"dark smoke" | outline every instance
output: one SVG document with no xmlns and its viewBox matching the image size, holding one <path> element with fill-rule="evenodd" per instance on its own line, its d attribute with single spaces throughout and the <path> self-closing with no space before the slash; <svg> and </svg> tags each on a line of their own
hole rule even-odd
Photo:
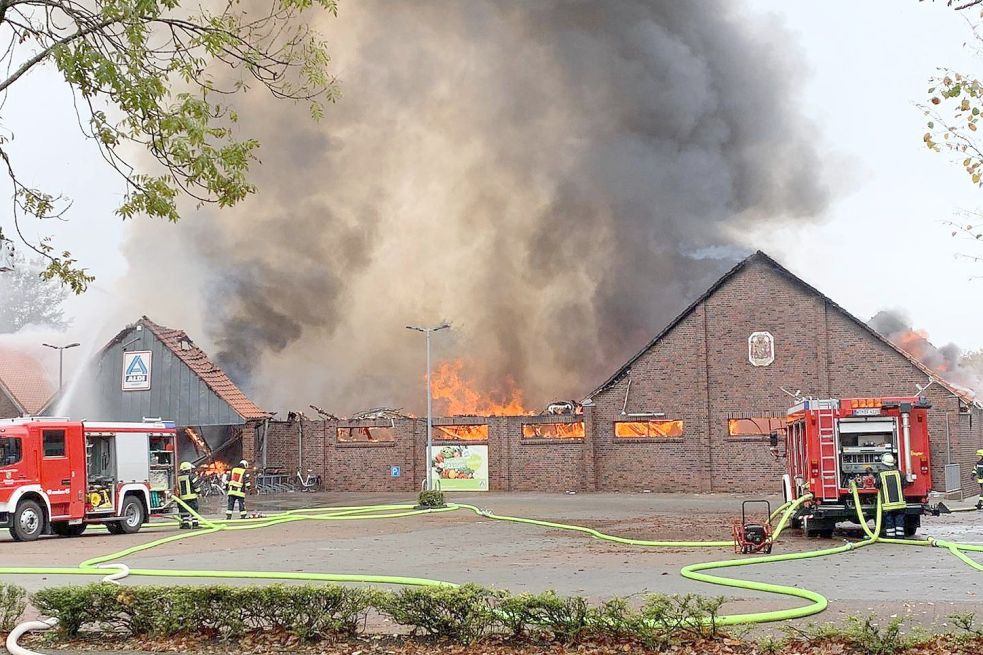
<svg viewBox="0 0 983 655">
<path fill-rule="evenodd" d="M 801 120 L 796 98 L 802 69 L 781 26 L 746 14 L 732 2 L 430 0 L 409 2 L 356 1 L 342 3 L 340 18 L 323 21 L 345 97 L 316 125 L 296 111 L 254 93 L 242 111 L 243 129 L 261 140 L 263 165 L 254 174 L 262 193 L 238 209 L 191 216 L 177 231 L 198 280 L 200 319 L 223 364 L 270 408 L 314 402 L 341 412 L 383 403 L 420 410 L 423 341 L 403 326 L 449 319 L 456 329 L 435 337 L 435 357 L 466 357 L 484 390 L 503 393 L 513 378 L 534 406 L 555 398 L 582 397 L 750 248 L 742 239 L 750 230 L 815 217 L 827 200 L 810 128 Z M 141 287 L 167 279 L 144 265 L 133 277 Z M 187 325 L 181 315 L 157 319 Z"/>
<path fill-rule="evenodd" d="M 956 345 L 951 343 L 940 348 L 930 343 L 926 331 L 914 329 L 908 316 L 902 312 L 893 310 L 881 310 L 867 322 L 871 327 L 893 343 L 907 352 L 948 382 L 959 386 L 977 395 L 983 388 L 983 373 L 964 359 L 962 350 Z"/>
</svg>

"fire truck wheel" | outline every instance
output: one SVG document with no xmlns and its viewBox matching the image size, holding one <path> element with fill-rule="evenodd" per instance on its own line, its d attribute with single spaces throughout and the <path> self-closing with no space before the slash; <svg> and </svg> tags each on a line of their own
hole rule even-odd
<svg viewBox="0 0 983 655">
<path fill-rule="evenodd" d="M 819 538 L 828 539 L 832 538 L 835 527 L 835 523 L 828 520 L 819 520 L 806 518 L 803 523 L 806 538 Z"/>
<path fill-rule="evenodd" d="M 14 514 L 13 521 L 9 530 L 12 537 L 15 541 L 33 541 L 37 539 L 43 534 L 46 521 L 44 511 L 40 504 L 32 500 L 22 500 L 17 506 Z"/>
<path fill-rule="evenodd" d="M 86 528 L 85 524 L 70 525 L 66 523 L 53 523 L 51 527 L 54 534 L 64 537 L 77 537 L 82 535 Z"/>
<path fill-rule="evenodd" d="M 121 512 L 122 520 L 116 523 L 121 534 L 131 534 L 139 531 L 145 519 L 145 515 L 143 505 L 137 497 L 133 496 L 129 496 L 124 499 Z"/>
<path fill-rule="evenodd" d="M 907 537 L 911 537 L 915 535 L 920 525 L 920 517 L 916 516 L 906 516 L 904 526 L 904 535 Z"/>
</svg>

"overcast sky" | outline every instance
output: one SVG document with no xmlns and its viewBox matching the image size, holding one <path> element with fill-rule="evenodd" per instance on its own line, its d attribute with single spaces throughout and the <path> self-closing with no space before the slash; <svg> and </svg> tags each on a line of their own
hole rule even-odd
<svg viewBox="0 0 983 655">
<path fill-rule="evenodd" d="M 956 259 L 955 254 L 973 247 L 953 239 L 943 221 L 955 218 L 957 210 L 981 207 L 983 194 L 969 183 L 960 167 L 944 155 L 932 153 L 923 146 L 924 118 L 914 104 L 925 99 L 929 79 L 938 65 L 976 72 L 983 61 L 962 45 L 971 35 L 964 17 L 945 8 L 943 0 L 933 5 L 910 0 L 790 2 L 783 0 L 748 0 L 748 20 L 767 20 L 794 34 L 807 67 L 799 76 L 802 110 L 812 122 L 835 198 L 824 216 L 811 225 L 743 235 L 747 248 L 764 250 L 864 320 L 883 308 L 901 309 L 939 345 L 952 341 L 967 349 L 983 347 L 981 284 L 969 278 L 983 272 L 983 266 Z M 77 324 L 67 339 L 86 332 L 110 300 L 115 280 L 127 273 L 127 259 L 120 250 L 126 228 L 112 213 L 121 196 L 121 186 L 103 164 L 94 147 L 80 140 L 69 94 L 50 71 L 38 71 L 16 85 L 3 110 L 4 130 L 16 132 L 11 150 L 27 181 L 62 191 L 75 200 L 70 222 L 45 227 L 99 278 L 88 294 L 69 303 Z M 131 253 L 130 260 L 139 263 L 140 253 Z M 1 223 L 9 230 L 9 217 Z"/>
</svg>

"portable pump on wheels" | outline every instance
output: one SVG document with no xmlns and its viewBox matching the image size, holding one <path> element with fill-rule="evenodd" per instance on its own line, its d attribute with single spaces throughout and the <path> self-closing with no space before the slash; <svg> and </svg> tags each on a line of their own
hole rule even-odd
<svg viewBox="0 0 983 655">
<path fill-rule="evenodd" d="M 773 545 L 770 502 L 766 500 L 745 500 L 742 504 L 742 512 L 740 521 L 735 521 L 732 526 L 732 535 L 734 539 L 735 553 L 749 554 L 758 552 L 771 553 Z M 750 504 L 762 504 L 766 507 L 763 520 L 748 519 L 747 506 Z"/>
<path fill-rule="evenodd" d="M 785 453 L 778 455 L 778 435 L 772 435 L 772 452 L 786 460 L 783 489 L 786 500 L 795 500 L 809 493 L 813 497 L 798 509 L 792 520 L 793 527 L 803 527 L 808 536 L 831 537 L 837 522 L 857 522 L 857 509 L 850 490 L 854 484 L 858 489 L 863 516 L 874 518 L 879 482 L 883 473 L 896 473 L 900 478 L 903 498 L 897 499 L 904 534 L 912 537 L 920 526 L 921 516 L 930 510 L 927 504 L 932 485 L 927 411 L 931 406 L 924 397 L 886 397 L 880 398 L 828 399 L 804 399 L 788 410 L 785 432 Z"/>
</svg>

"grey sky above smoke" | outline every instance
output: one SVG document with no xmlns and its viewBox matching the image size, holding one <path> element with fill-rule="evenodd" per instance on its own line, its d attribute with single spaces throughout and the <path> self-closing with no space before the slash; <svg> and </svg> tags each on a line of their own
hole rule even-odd
<svg viewBox="0 0 983 655">
<path fill-rule="evenodd" d="M 344 96 L 319 125 L 304 119 L 302 112 L 252 93 L 242 112 L 243 130 L 262 140 L 259 195 L 235 210 L 203 211 L 178 226 L 176 243 L 155 256 L 182 258 L 181 271 L 143 260 L 131 277 L 135 288 L 178 286 L 182 294 L 171 303 L 194 308 L 224 367 L 271 409 L 315 403 L 337 413 L 383 404 L 422 409 L 423 339 L 403 326 L 449 320 L 456 329 L 435 337 L 435 359 L 466 357 L 481 389 L 502 394 L 513 379 L 533 406 L 589 391 L 746 251 L 739 237 L 748 226 L 810 219 L 822 211 L 828 198 L 809 126 L 803 123 L 796 103 L 797 56 L 786 35 L 771 22 L 748 16 L 732 2 L 454 1 L 342 2 L 339 18 L 323 20 Z M 136 227 L 131 244 L 154 242 L 157 227 Z"/>
</svg>

